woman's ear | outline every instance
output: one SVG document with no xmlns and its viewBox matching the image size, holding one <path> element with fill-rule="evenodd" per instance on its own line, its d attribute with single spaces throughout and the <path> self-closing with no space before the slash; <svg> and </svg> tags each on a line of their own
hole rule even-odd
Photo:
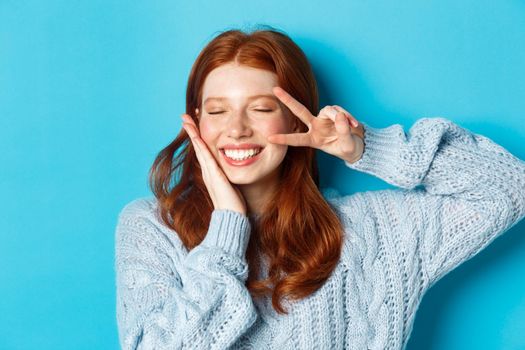
<svg viewBox="0 0 525 350">
<path fill-rule="evenodd" d="M 300 131 L 298 123 L 295 123 L 294 126 L 293 131 L 294 133 L 298 133 Z"/>
<path fill-rule="evenodd" d="M 300 132 L 300 122 L 296 116 L 291 113 L 287 108 L 286 110 L 286 114 L 289 121 L 289 126 L 291 130 L 292 133 L 295 133 Z"/>
<path fill-rule="evenodd" d="M 296 133 L 300 132 L 300 123 L 298 119 L 296 118 L 294 118 L 293 125 L 293 129 L 292 129 L 294 133 Z"/>
</svg>

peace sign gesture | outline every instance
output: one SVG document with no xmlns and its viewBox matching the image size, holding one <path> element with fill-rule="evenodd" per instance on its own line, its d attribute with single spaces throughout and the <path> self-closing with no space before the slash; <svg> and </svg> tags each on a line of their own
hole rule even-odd
<svg viewBox="0 0 525 350">
<path fill-rule="evenodd" d="M 327 106 L 322 109 L 317 117 L 313 116 L 307 108 L 280 87 L 274 87 L 273 91 L 276 96 L 283 104 L 289 108 L 292 113 L 308 126 L 308 132 L 304 133 L 280 134 L 276 134 L 268 136 L 267 141 L 273 143 L 294 146 L 306 146 L 319 149 L 327 153 L 335 156 L 347 162 L 352 163 L 360 159 L 364 150 L 364 128 L 349 112 L 338 106 Z"/>
</svg>

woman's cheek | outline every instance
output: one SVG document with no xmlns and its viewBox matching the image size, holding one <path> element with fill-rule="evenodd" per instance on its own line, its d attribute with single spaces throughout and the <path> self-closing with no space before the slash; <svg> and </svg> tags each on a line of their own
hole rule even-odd
<svg viewBox="0 0 525 350">
<path fill-rule="evenodd" d="M 215 137 L 214 135 L 216 135 L 216 131 L 214 130 L 213 126 L 208 123 L 201 122 L 199 126 L 200 135 L 201 137 L 205 142 L 208 146 L 208 147 L 213 146 L 213 141 Z"/>
<path fill-rule="evenodd" d="M 263 133 L 266 139 L 269 135 L 278 134 L 285 134 L 290 132 L 285 122 L 280 120 L 273 121 L 275 122 L 265 124 Z M 282 161 L 287 151 L 288 147 L 287 145 L 274 144 L 267 142 L 268 150 L 272 150 L 270 153 L 275 160 Z"/>
<path fill-rule="evenodd" d="M 282 133 L 288 133 L 289 131 L 287 125 L 285 121 L 280 119 L 278 119 L 268 122 L 261 126 L 261 127 L 264 131 L 264 133 L 266 137 L 270 135 Z"/>
</svg>

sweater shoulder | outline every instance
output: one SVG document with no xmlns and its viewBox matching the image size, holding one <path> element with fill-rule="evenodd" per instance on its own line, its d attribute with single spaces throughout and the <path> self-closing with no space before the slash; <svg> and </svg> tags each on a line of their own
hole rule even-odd
<svg viewBox="0 0 525 350">
<path fill-rule="evenodd" d="M 117 235 L 121 235 L 123 239 L 134 239 L 132 236 L 139 235 L 143 238 L 147 236 L 157 242 L 169 247 L 186 252 L 186 249 L 179 237 L 177 232 L 165 224 L 161 218 L 157 199 L 153 196 L 147 197 L 139 197 L 125 204 L 118 214 Z"/>
<path fill-rule="evenodd" d="M 130 201 L 123 206 L 119 213 L 119 218 L 143 217 L 150 216 L 158 209 L 156 197 L 140 197 Z"/>
<path fill-rule="evenodd" d="M 394 188 L 379 190 L 370 190 L 358 192 L 347 195 L 342 195 L 336 190 L 332 188 L 326 188 L 321 190 L 324 197 L 336 211 L 341 211 L 348 216 L 352 217 L 359 216 L 370 215 L 372 210 L 384 207 L 384 201 L 388 200 L 389 202 L 402 203 L 409 192 L 416 196 L 419 191 L 412 191 L 400 188 Z"/>
<path fill-rule="evenodd" d="M 339 216 L 343 223 L 349 224 L 360 220 L 365 216 L 369 216 L 375 204 L 379 202 L 381 197 L 392 191 L 396 193 L 396 190 L 370 190 L 358 192 L 346 195 L 341 194 L 338 190 L 331 188 L 323 188 L 321 191 L 326 200 Z"/>
</svg>

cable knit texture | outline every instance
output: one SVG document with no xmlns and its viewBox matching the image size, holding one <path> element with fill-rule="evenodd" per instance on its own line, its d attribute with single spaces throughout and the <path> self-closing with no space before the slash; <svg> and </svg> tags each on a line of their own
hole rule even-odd
<svg viewBox="0 0 525 350">
<path fill-rule="evenodd" d="M 284 301 L 289 315 L 279 315 L 272 309 L 270 299 L 253 300 L 245 286 L 248 270 L 245 254 L 253 221 L 246 216 L 230 210 L 214 210 L 207 235 L 201 244 L 189 252 L 183 246 L 176 233 L 160 222 L 155 197 L 139 198 L 126 205 L 119 214 L 116 230 L 115 266 L 116 270 L 116 310 L 120 345 L 125 349 L 403 349 L 411 332 L 416 311 L 425 292 L 444 275 L 477 253 L 525 216 L 525 163 L 488 138 L 471 132 L 444 118 L 420 118 L 406 134 L 401 125 L 395 124 L 385 128 L 374 128 L 365 123 L 365 148 L 362 158 L 348 167 L 377 177 L 397 188 L 375 191 L 368 191 L 342 196 L 334 189 L 322 189 L 323 194 L 343 223 L 345 230 L 343 252 L 339 263 L 326 283 L 308 298 L 295 302 Z"/>
</svg>

